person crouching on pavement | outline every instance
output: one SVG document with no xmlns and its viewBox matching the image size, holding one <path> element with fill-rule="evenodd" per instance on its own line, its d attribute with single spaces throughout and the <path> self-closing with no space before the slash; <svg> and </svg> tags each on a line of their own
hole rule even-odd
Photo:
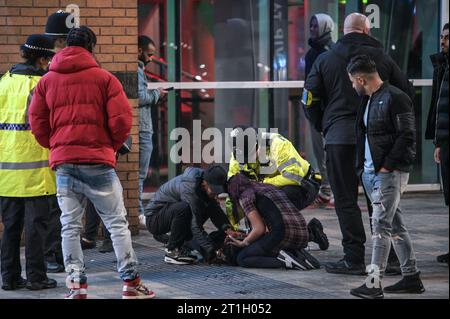
<svg viewBox="0 0 450 319">
<path fill-rule="evenodd" d="M 67 47 L 55 55 L 48 73 L 37 85 L 30 108 L 30 122 L 32 131 L 38 141 L 42 146 L 51 150 L 50 165 L 56 172 L 57 193 L 59 205 L 61 209 L 62 243 L 65 268 L 68 273 L 67 285 L 70 290 L 65 299 L 85 299 L 87 295 L 87 280 L 80 238 L 82 220 L 87 198 L 92 202 L 110 233 L 117 259 L 117 267 L 123 282 L 122 299 L 143 299 L 152 298 L 156 295 L 142 284 L 137 268 L 137 259 L 133 249 L 123 198 L 123 189 L 114 168 L 116 164 L 116 153 L 122 146 L 129 136 L 132 124 L 132 112 L 126 95 L 119 81 L 110 73 L 100 68 L 93 56 L 97 37 L 91 29 L 83 26 L 70 30 L 67 39 Z"/>
<path fill-rule="evenodd" d="M 170 232 L 164 260 L 166 263 L 182 265 L 191 264 L 197 261 L 197 257 L 192 253 L 193 249 L 197 250 L 206 262 L 214 261 L 217 252 L 223 245 L 227 232 L 231 231 L 231 227 L 217 200 L 219 194 L 227 192 L 227 171 L 219 165 L 213 165 L 205 170 L 193 167 L 188 167 L 183 174 L 176 177 L 161 186 L 152 199 L 145 208 L 146 223 L 148 230 L 156 237 Z M 204 224 L 209 218 L 218 230 L 208 234 L 204 228 Z"/>
<path fill-rule="evenodd" d="M 244 175 L 239 173 L 230 179 L 228 188 L 233 204 L 233 212 L 238 216 L 238 206 L 242 208 L 252 229 L 243 240 L 236 239 L 232 236 L 228 236 L 229 241 L 234 245 L 243 249 L 237 255 L 237 264 L 242 267 L 257 268 L 281 268 L 307 270 L 320 268 L 320 263 L 303 249 L 308 245 L 309 237 L 307 225 L 303 216 L 296 207 L 288 198 L 284 191 L 272 185 L 252 181 Z"/>
<path fill-rule="evenodd" d="M 351 294 L 365 299 L 379 299 L 384 298 L 383 290 L 381 283 L 387 264 L 392 242 L 396 253 L 399 258 L 403 279 L 395 285 L 383 289 L 385 293 L 423 293 L 425 290 L 421 281 L 410 236 L 403 220 L 403 213 L 400 207 L 400 199 L 408 183 L 409 176 L 416 153 L 416 134 L 413 103 L 409 97 L 404 92 L 381 79 L 374 61 L 368 55 L 359 55 L 352 59 L 347 68 L 351 82 L 358 95 L 365 97 L 358 113 L 357 120 L 357 149 L 356 160 L 358 174 L 362 176 L 364 189 L 373 206 L 372 222 L 373 226 L 373 244 L 371 264 L 368 268 L 369 277 L 361 287 L 351 290 Z"/>
<path fill-rule="evenodd" d="M 20 49 L 22 57 L 25 61 L 14 66 L 0 79 L 0 210 L 4 227 L 3 236 L 1 242 L 1 261 L 2 289 L 7 290 L 14 290 L 26 287 L 32 290 L 37 290 L 57 287 L 57 281 L 47 278 L 44 254 L 45 239 L 51 212 L 50 206 L 52 197 L 56 194 L 55 176 L 48 164 L 49 154 L 48 150 L 40 146 L 31 132 L 27 113 L 33 90 L 46 72 L 49 63 L 54 54 L 52 41 L 44 35 L 31 35 Z M 25 229 L 25 246 L 27 283 L 21 276 L 20 253 L 20 242 L 23 229 Z"/>
</svg>

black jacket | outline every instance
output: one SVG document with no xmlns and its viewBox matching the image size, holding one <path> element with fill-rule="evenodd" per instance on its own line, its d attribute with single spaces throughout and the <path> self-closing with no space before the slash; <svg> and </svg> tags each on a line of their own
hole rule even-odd
<svg viewBox="0 0 450 319">
<path fill-rule="evenodd" d="M 436 136 L 436 112 L 443 79 L 446 68 L 448 69 L 448 56 L 441 52 L 430 56 L 431 61 L 434 69 L 433 74 L 433 78 L 432 97 L 428 115 L 427 124 L 425 135 L 425 139 L 430 140 L 435 140 Z"/>
<path fill-rule="evenodd" d="M 444 143 L 448 143 L 449 139 L 449 67 L 447 62 L 447 66 L 445 70 L 442 83 L 438 101 L 437 106 L 436 135 L 435 139 L 435 143 L 438 148 L 440 146 Z"/>
<path fill-rule="evenodd" d="M 220 207 L 216 200 L 212 200 L 201 190 L 200 185 L 203 179 L 203 170 L 189 166 L 182 175 L 177 176 L 161 186 L 144 210 L 144 214 L 148 217 L 161 209 L 167 205 L 182 201 L 188 203 L 191 209 L 192 217 L 191 229 L 194 240 L 210 255 L 214 249 L 214 242 L 205 231 L 203 226 L 209 218 L 212 222 L 219 230 L 224 230 L 229 223 L 225 214 Z"/>
<path fill-rule="evenodd" d="M 323 132 L 327 141 L 335 139 L 340 140 L 339 144 L 356 144 L 354 128 L 357 112 L 361 99 L 353 88 L 346 69 L 349 62 L 356 55 L 365 54 L 371 56 L 376 63 L 379 74 L 383 80 L 389 80 L 391 84 L 397 87 L 413 98 L 414 90 L 412 85 L 393 60 L 384 53 L 382 45 L 375 39 L 369 35 L 358 33 L 350 33 L 341 38 L 331 50 L 320 55 L 317 59 L 306 81 L 302 102 L 304 106 L 306 115 L 315 128 Z"/>
<path fill-rule="evenodd" d="M 397 170 L 407 172 L 411 170 L 416 154 L 416 137 L 415 120 L 412 101 L 406 94 L 399 89 L 391 85 L 386 81 L 379 90 L 372 95 L 369 108 L 367 134 L 375 170 L 377 172 L 383 167 L 391 171 Z M 357 159 L 356 166 L 359 174 L 363 171 L 365 158 L 365 148 L 366 128 L 364 122 L 364 115 L 369 97 L 365 97 L 358 111 L 356 132 L 357 138 Z"/>
<path fill-rule="evenodd" d="M 309 39 L 308 43 L 311 48 L 307 53 L 305 57 L 305 78 L 307 78 L 310 72 L 315 61 L 319 55 L 331 49 L 334 44 L 331 37 L 331 33 L 326 33 L 317 39 L 313 40 L 314 39 Z"/>
</svg>

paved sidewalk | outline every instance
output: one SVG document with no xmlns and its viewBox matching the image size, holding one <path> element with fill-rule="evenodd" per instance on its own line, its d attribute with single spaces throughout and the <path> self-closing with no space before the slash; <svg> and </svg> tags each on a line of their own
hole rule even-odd
<svg viewBox="0 0 450 319">
<path fill-rule="evenodd" d="M 140 263 L 140 267 L 143 278 L 157 294 L 158 298 L 194 299 L 198 298 L 219 299 L 237 299 L 241 298 L 252 299 L 264 298 L 271 299 L 330 299 L 353 298 L 349 293 L 350 289 L 358 286 L 363 283 L 364 277 L 327 274 L 324 269 L 305 272 L 300 271 L 245 269 L 236 267 L 196 265 L 190 266 L 177 266 L 165 264 L 163 260 L 163 245 L 157 242 L 145 231 L 141 231 L 141 235 L 132 238 Z M 385 296 L 388 298 L 408 298 L 427 299 L 432 298 L 449 299 L 449 267 L 436 262 L 436 256 L 447 252 L 449 248 L 449 211 L 443 204 L 442 194 L 406 194 L 403 203 L 406 224 L 410 230 L 427 293 L 420 295 Z M 115 270 L 115 259 L 113 253 L 101 254 L 96 249 L 84 251 L 89 284 L 89 298 L 121 298 L 121 282 Z M 311 253 L 322 262 L 339 260 L 342 255 L 337 218 L 333 210 L 304 210 L 307 221 L 314 216 L 321 220 L 330 240 L 330 249 L 322 253 L 316 246 L 311 246 Z M 34 292 L 25 289 L 12 292 L 0 291 L 0 299 L 14 298 L 21 299 L 61 299 L 66 291 L 65 285 L 65 274 L 49 274 L 58 281 L 58 287 L 54 289 Z M 368 241 L 366 249 L 366 261 L 370 261 L 371 242 L 369 232 L 367 213 L 363 212 Z M 384 284 L 388 285 L 398 281 L 401 277 L 386 277 Z M 361 207 L 365 206 L 361 197 Z"/>
</svg>

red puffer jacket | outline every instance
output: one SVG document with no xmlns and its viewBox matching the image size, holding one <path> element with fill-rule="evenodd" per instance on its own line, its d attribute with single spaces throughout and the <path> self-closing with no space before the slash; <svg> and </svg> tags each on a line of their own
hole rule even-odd
<svg viewBox="0 0 450 319">
<path fill-rule="evenodd" d="M 54 168 L 65 163 L 77 164 L 86 163 L 106 164 L 114 167 L 116 162 L 115 152 L 120 148 L 129 135 L 132 124 L 132 115 L 131 108 L 125 93 L 118 79 L 105 70 L 101 69 L 93 57 L 88 51 L 80 47 L 72 46 L 64 49 L 55 55 L 50 66 L 50 70 L 40 81 L 36 87 L 30 107 L 29 114 L 31 129 L 37 140 L 43 147 L 50 148 L 50 166 Z"/>
</svg>

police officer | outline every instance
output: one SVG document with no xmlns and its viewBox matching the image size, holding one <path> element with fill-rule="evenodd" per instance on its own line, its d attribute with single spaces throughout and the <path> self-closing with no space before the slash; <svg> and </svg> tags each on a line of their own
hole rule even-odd
<svg viewBox="0 0 450 319">
<path fill-rule="evenodd" d="M 321 182 L 321 176 L 313 170 L 309 162 L 302 158 L 289 140 L 277 133 L 263 132 L 259 135 L 254 128 L 243 126 L 239 126 L 234 128 L 230 134 L 230 141 L 232 145 L 232 152 L 229 166 L 228 179 L 241 172 L 251 180 L 273 185 L 282 189 L 286 194 L 289 200 L 295 205 L 299 211 L 309 206 L 315 199 L 319 191 Z M 327 237 L 323 232 L 323 227 L 319 220 L 313 218 L 308 225 L 310 232 L 310 241 L 316 242 L 322 250 L 327 250 L 329 245 Z"/>
<path fill-rule="evenodd" d="M 32 92 L 45 72 L 51 59 L 54 54 L 52 41 L 43 35 L 31 35 L 21 47 L 21 54 L 25 61 L 12 67 L 0 80 L 0 208 L 4 230 L 1 245 L 1 261 L 2 289 L 7 290 L 14 290 L 26 287 L 31 290 L 38 290 L 56 287 L 56 281 L 47 277 L 44 253 L 44 245 L 50 213 L 51 198 L 55 197 L 56 191 L 55 173 L 49 167 L 49 151 L 40 146 L 32 134 L 27 114 Z M 25 249 L 27 282 L 21 276 L 20 251 L 20 243 L 22 232 L 25 227 Z"/>
</svg>

